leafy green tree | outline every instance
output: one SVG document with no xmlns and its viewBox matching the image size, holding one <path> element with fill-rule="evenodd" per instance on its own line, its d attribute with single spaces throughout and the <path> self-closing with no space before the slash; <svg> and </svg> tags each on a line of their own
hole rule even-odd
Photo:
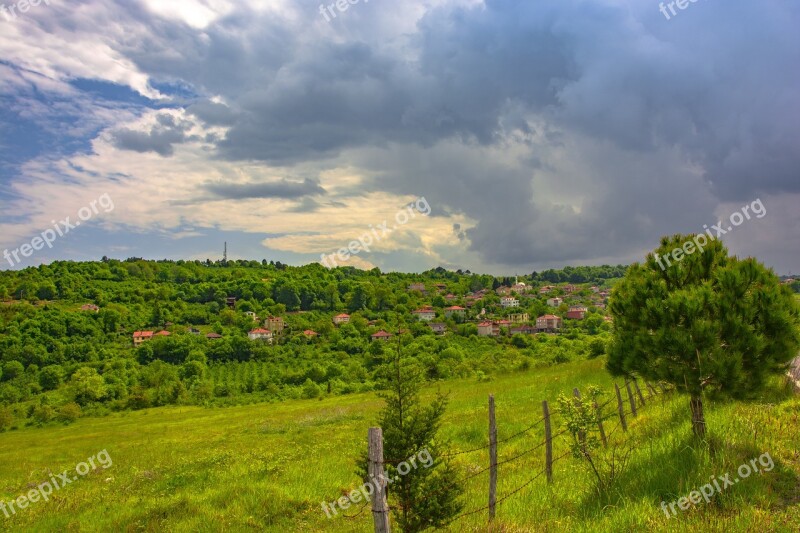
<svg viewBox="0 0 800 533">
<path fill-rule="evenodd" d="M 105 381 L 94 368 L 88 367 L 82 367 L 75 372 L 70 381 L 70 386 L 73 392 L 76 402 L 81 405 L 85 405 L 91 402 L 102 400 L 106 396 L 107 390 Z"/>
<path fill-rule="evenodd" d="M 2 377 L 4 381 L 8 381 L 20 376 L 24 373 L 24 366 L 18 361 L 9 361 L 4 364 L 3 368 Z"/>
<path fill-rule="evenodd" d="M 59 365 L 52 365 L 45 367 L 40 371 L 38 380 L 40 385 L 44 391 L 48 391 L 57 389 L 62 384 L 64 376 L 64 369 Z"/>
<path fill-rule="evenodd" d="M 660 247 L 641 264 L 632 264 L 623 280 L 615 287 L 610 304 L 614 325 L 607 366 L 613 375 L 636 376 L 670 383 L 690 396 L 693 433 L 699 437 L 705 437 L 706 425 L 703 410 L 703 394 L 711 391 L 735 399 L 745 399 L 762 390 L 769 376 L 783 372 L 800 347 L 800 311 L 789 289 L 781 285 L 776 275 L 753 258 L 741 259 L 728 256 L 727 250 L 720 241 L 704 239 L 704 235 L 676 235 L 663 238 Z"/>
<path fill-rule="evenodd" d="M 393 480 L 388 490 L 390 504 L 394 519 L 401 531 L 408 533 L 420 532 L 430 528 L 439 528 L 461 511 L 463 505 L 459 499 L 463 492 L 463 486 L 455 480 L 458 476 L 452 464 L 443 457 L 443 444 L 437 437 L 447 404 L 446 396 L 440 394 L 428 405 L 421 404 L 418 394 L 423 383 L 424 371 L 414 359 L 402 357 L 399 343 L 397 355 L 380 369 L 385 391 L 378 394 L 387 403 L 379 415 L 379 425 L 383 430 L 385 463 L 388 479 Z M 428 454 L 428 467 L 421 465 L 405 473 L 398 471 L 398 465 L 422 453 Z M 358 473 L 368 482 L 368 454 L 364 453 L 361 458 Z"/>
</svg>

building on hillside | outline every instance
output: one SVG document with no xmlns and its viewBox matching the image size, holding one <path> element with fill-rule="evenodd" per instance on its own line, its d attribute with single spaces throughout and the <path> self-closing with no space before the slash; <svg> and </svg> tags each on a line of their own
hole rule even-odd
<svg viewBox="0 0 800 533">
<path fill-rule="evenodd" d="M 536 333 L 536 328 L 531 325 L 523 325 L 511 329 L 509 333 L 513 335 L 516 334 L 532 334 Z"/>
<path fill-rule="evenodd" d="M 512 291 L 512 288 L 507 286 L 500 286 L 495 291 L 498 296 L 510 295 Z"/>
<path fill-rule="evenodd" d="M 93 304 L 86 304 L 81 307 L 81 311 L 97 312 L 101 309 L 97 305 Z"/>
<path fill-rule="evenodd" d="M 154 337 L 167 337 L 171 336 L 171 333 L 170 332 L 166 330 L 162 330 L 157 333 L 155 333 Z"/>
<path fill-rule="evenodd" d="M 559 297 L 552 297 L 554 298 L 549 298 L 547 301 L 547 305 L 551 307 L 558 307 L 563 303 L 563 299 Z"/>
<path fill-rule="evenodd" d="M 447 328 L 446 324 L 442 323 L 430 323 L 429 326 L 434 333 L 438 335 L 443 335 L 447 332 Z"/>
<path fill-rule="evenodd" d="M 536 323 L 536 327 L 537 331 L 542 332 L 549 332 L 551 333 L 559 331 L 562 327 L 563 323 L 562 318 L 554 315 L 544 315 L 537 318 Z"/>
<path fill-rule="evenodd" d="M 244 314 L 250 317 L 253 321 L 257 322 L 260 320 L 256 313 L 252 311 L 246 311 Z"/>
<path fill-rule="evenodd" d="M 500 301 L 502 308 L 512 308 L 519 307 L 519 300 L 511 296 L 503 296 Z"/>
<path fill-rule="evenodd" d="M 273 334 L 270 330 L 259 328 L 251 330 L 248 334 L 248 338 L 253 341 L 261 341 L 271 343 L 273 338 Z"/>
<path fill-rule="evenodd" d="M 393 336 L 393 335 L 383 330 L 381 330 L 371 335 L 372 341 L 388 342 Z"/>
<path fill-rule="evenodd" d="M 344 314 L 340 314 L 333 317 L 333 323 L 338 326 L 339 325 L 349 323 L 350 319 L 350 315 L 346 314 L 342 313 Z"/>
<path fill-rule="evenodd" d="M 408 285 L 408 290 L 409 292 L 414 291 L 418 291 L 424 294 L 426 293 L 426 287 L 424 283 L 412 283 Z"/>
<path fill-rule="evenodd" d="M 539 289 L 539 293 L 542 295 L 550 293 L 554 288 L 555 287 L 551 286 L 547 285 L 549 286 L 544 286 Z"/>
<path fill-rule="evenodd" d="M 429 307 L 424 308 L 415 310 L 412 313 L 418 320 L 423 321 L 430 321 L 434 319 L 436 315 L 434 308 Z"/>
<path fill-rule="evenodd" d="M 578 291 L 580 287 L 575 287 L 577 286 L 570 284 L 568 284 L 563 287 L 563 289 L 565 292 L 565 294 L 573 294 L 573 293 Z"/>
<path fill-rule="evenodd" d="M 462 307 L 458 306 L 447 307 L 444 311 L 445 317 L 449 318 L 453 316 L 465 317 L 466 313 L 466 309 Z"/>
<path fill-rule="evenodd" d="M 206 339 L 213 340 L 222 339 L 223 337 L 222 335 L 215 333 L 210 333 L 206 335 Z"/>
<path fill-rule="evenodd" d="M 449 293 L 444 297 L 447 302 L 451 302 L 457 300 L 457 296 L 451 293 Z"/>
<path fill-rule="evenodd" d="M 477 326 L 479 336 L 496 336 L 494 325 L 491 321 L 480 322 Z"/>
<path fill-rule="evenodd" d="M 579 320 L 583 320 L 588 310 L 585 306 L 571 306 L 566 314 L 566 318 L 571 319 Z"/>
<path fill-rule="evenodd" d="M 201 333 L 200 330 L 197 329 L 193 327 L 189 327 L 187 330 L 188 333 L 194 335 L 198 335 Z"/>
<path fill-rule="evenodd" d="M 513 313 L 508 316 L 508 319 L 513 323 L 519 323 L 528 322 L 530 319 L 528 313 Z"/>
<path fill-rule="evenodd" d="M 235 307 L 237 299 L 236 297 L 227 297 L 226 300 L 226 305 L 231 309 L 235 309 Z"/>
<path fill-rule="evenodd" d="M 443 283 L 438 283 L 436 284 L 435 285 L 435 289 L 436 288 L 438 292 L 443 292 L 447 290 L 447 285 Z"/>
<path fill-rule="evenodd" d="M 264 324 L 266 328 L 274 335 L 280 334 L 284 330 L 285 326 L 285 320 L 281 317 L 277 317 L 271 316 L 266 318 Z"/>
<path fill-rule="evenodd" d="M 316 332 L 312 330 L 306 330 L 302 333 L 308 338 L 315 338 L 319 336 L 320 335 Z"/>
<path fill-rule="evenodd" d="M 138 346 L 144 342 L 144 341 L 152 339 L 154 332 L 152 331 L 137 331 L 133 333 L 133 340 L 134 346 Z"/>
</svg>

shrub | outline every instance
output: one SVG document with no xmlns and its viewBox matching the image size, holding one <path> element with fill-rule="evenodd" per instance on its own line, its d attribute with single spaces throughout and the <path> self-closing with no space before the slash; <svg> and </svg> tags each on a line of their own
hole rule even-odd
<svg viewBox="0 0 800 533">
<path fill-rule="evenodd" d="M 75 422 L 80 417 L 82 412 L 81 408 L 78 404 L 74 402 L 70 402 L 61 406 L 58 412 L 57 417 L 58 420 L 67 424 Z"/>
</svg>

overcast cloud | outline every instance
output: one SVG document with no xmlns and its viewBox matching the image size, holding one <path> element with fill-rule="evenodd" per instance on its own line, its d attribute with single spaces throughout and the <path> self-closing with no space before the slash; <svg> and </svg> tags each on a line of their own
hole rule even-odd
<svg viewBox="0 0 800 533">
<path fill-rule="evenodd" d="M 296 264 L 319 260 L 423 195 L 432 207 L 431 217 L 411 222 L 369 253 L 360 254 L 358 266 L 417 271 L 439 266 L 497 273 L 521 273 L 569 264 L 625 263 L 640 259 L 664 234 L 697 231 L 760 197 L 769 213 L 724 237 L 734 254 L 754 255 L 783 274 L 800 271 L 800 5 L 792 0 L 700 0 L 667 21 L 654 0 L 405 0 L 358 3 L 329 22 L 319 13 L 319 2 L 300 0 L 89 0 L 44 4 L 13 20 L 0 21 L 0 248 L 14 248 L 100 194 L 109 192 L 118 207 L 93 223 L 92 248 L 64 244 L 35 257 L 28 265 L 60 258 L 97 260 L 99 249 L 114 257 L 218 257 L 225 239 L 234 257 L 277 259 Z"/>
</svg>

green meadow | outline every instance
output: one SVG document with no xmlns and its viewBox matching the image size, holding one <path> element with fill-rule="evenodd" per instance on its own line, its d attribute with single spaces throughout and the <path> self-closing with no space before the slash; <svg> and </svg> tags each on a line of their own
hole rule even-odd
<svg viewBox="0 0 800 533">
<path fill-rule="evenodd" d="M 321 507 L 362 484 L 354 473 L 356 456 L 366 445 L 366 434 L 383 402 L 372 393 L 221 408 L 167 407 L 111 414 L 102 418 L 82 418 L 70 426 L 21 429 L 0 434 L 0 498 L 7 502 L 65 470 L 106 449 L 114 464 L 107 469 L 100 468 L 7 518 L 0 513 L 0 529 L 12 531 L 304 531 L 372 532 L 370 508 L 359 513 L 359 504 L 329 520 Z M 569 456 L 565 434 L 554 440 L 554 457 L 565 456 L 555 463 L 552 485 L 543 477 L 544 456 L 542 424 L 523 434 L 505 441 L 542 418 L 541 401 L 547 399 L 554 410 L 557 395 L 593 384 L 612 392 L 613 383 L 600 358 L 499 376 L 490 381 L 458 380 L 443 382 L 437 388 L 450 393 L 450 403 L 441 434 L 456 452 L 485 447 L 488 433 L 487 396 L 496 395 L 500 461 L 497 518 L 489 527 L 486 509 L 456 520 L 448 531 L 670 531 L 800 531 L 800 399 L 778 380 L 762 398 L 750 404 L 708 401 L 707 419 L 712 436 L 708 447 L 698 446 L 691 436 L 688 399 L 671 393 L 650 398 L 625 433 L 619 426 L 615 401 L 606 409 L 610 448 L 630 451 L 627 465 L 608 494 L 599 498 L 585 464 Z M 751 476 L 669 519 L 660 507 L 702 487 L 713 476 L 719 478 L 768 452 L 775 468 Z M 487 502 L 488 472 L 478 473 L 488 465 L 487 449 L 453 457 L 465 481 L 464 511 L 483 508 Z M 562 430 L 561 419 L 553 415 L 553 433 Z M 425 389 L 425 395 L 434 395 L 436 386 Z"/>
</svg>

